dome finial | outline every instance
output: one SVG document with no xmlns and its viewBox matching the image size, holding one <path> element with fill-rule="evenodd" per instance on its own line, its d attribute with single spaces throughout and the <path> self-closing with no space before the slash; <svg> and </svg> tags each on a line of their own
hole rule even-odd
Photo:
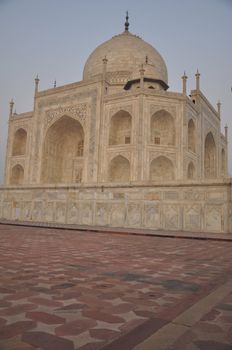
<svg viewBox="0 0 232 350">
<path fill-rule="evenodd" d="M 126 18 L 125 27 L 125 31 L 128 32 L 129 30 L 129 25 L 128 18 L 129 20 L 128 11 L 126 11 Z"/>
</svg>

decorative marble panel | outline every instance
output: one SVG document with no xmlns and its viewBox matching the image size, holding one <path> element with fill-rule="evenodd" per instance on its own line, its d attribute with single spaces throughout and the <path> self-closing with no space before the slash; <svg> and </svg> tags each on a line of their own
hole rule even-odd
<svg viewBox="0 0 232 350">
<path fill-rule="evenodd" d="M 126 212 L 124 203 L 116 203 L 118 204 L 112 203 L 111 207 L 110 224 L 112 226 L 116 226 L 121 227 L 125 226 Z"/>
<path fill-rule="evenodd" d="M 179 205 L 177 204 L 173 205 L 164 205 L 163 209 L 164 225 L 164 226 L 166 229 L 175 230 L 179 229 Z"/>
<path fill-rule="evenodd" d="M 161 221 L 160 208 L 160 204 L 145 204 L 144 209 L 144 223 L 145 227 L 150 228 L 154 228 L 156 229 L 161 228 Z"/>
<path fill-rule="evenodd" d="M 141 226 L 141 206 L 142 205 L 138 204 L 129 203 L 127 207 L 127 220 L 128 226 L 137 227 Z"/>
</svg>

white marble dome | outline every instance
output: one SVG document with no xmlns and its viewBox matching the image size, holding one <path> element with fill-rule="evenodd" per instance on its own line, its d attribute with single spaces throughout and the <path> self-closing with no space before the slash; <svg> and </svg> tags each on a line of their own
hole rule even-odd
<svg viewBox="0 0 232 350">
<path fill-rule="evenodd" d="M 145 77 L 160 80 L 168 84 L 168 77 L 166 64 L 157 50 L 139 37 L 130 33 L 129 31 L 124 31 L 123 33 L 116 36 L 100 45 L 91 53 L 86 62 L 83 73 L 83 79 L 88 80 L 103 73 L 103 59 L 107 57 L 107 73 L 108 77 L 111 82 L 125 83 L 127 80 L 139 78 L 140 73 L 139 73 L 142 63 L 145 70 Z"/>
</svg>

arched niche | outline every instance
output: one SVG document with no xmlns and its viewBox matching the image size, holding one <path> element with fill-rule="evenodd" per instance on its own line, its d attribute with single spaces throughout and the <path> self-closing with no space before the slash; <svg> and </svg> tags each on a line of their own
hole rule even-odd
<svg viewBox="0 0 232 350">
<path fill-rule="evenodd" d="M 22 128 L 21 128 L 17 130 L 14 135 L 13 141 L 12 156 L 16 156 L 25 155 L 26 153 L 27 134 L 27 132 Z"/>
<path fill-rule="evenodd" d="M 151 120 L 151 143 L 156 144 L 171 146 L 175 146 L 175 126 L 174 119 L 170 113 L 164 110 L 161 110 L 152 115 Z"/>
<path fill-rule="evenodd" d="M 195 154 L 196 150 L 196 137 L 195 124 L 191 118 L 188 123 L 188 150 L 194 152 Z"/>
<path fill-rule="evenodd" d="M 188 165 L 187 172 L 187 179 L 194 179 L 195 177 L 195 167 L 193 163 L 194 162 L 190 162 Z"/>
<path fill-rule="evenodd" d="M 110 121 L 109 140 L 109 145 L 114 145 L 131 144 L 131 140 L 132 118 L 129 112 L 122 110 L 121 110 L 112 116 L 112 117 Z"/>
<path fill-rule="evenodd" d="M 14 166 L 11 171 L 10 184 L 16 185 L 20 185 L 23 184 L 24 178 L 24 168 L 19 164 L 18 164 Z"/>
<path fill-rule="evenodd" d="M 221 172 L 224 177 L 226 174 L 226 154 L 224 148 L 222 148 L 221 153 Z"/>
<path fill-rule="evenodd" d="M 156 180 L 160 181 L 167 180 L 173 180 L 174 178 L 174 169 L 172 161 L 167 158 L 168 157 L 162 156 L 156 157 L 158 158 L 153 159 L 150 165 L 150 180 Z"/>
<path fill-rule="evenodd" d="M 42 183 L 65 183 L 80 182 L 82 179 L 82 168 L 79 164 L 83 165 L 84 147 L 84 131 L 80 122 L 68 116 L 64 116 L 51 125 L 47 132 L 44 140 L 42 162 L 42 168 L 41 179 Z M 81 175 L 81 179 L 77 178 L 76 169 L 78 165 L 78 170 Z"/>
<path fill-rule="evenodd" d="M 128 159 L 120 155 L 119 155 L 114 158 L 111 161 L 109 165 L 109 181 L 114 182 L 126 182 L 130 181 L 130 163 Z"/>
<path fill-rule="evenodd" d="M 216 147 L 213 135 L 210 131 L 206 136 L 205 140 L 204 155 L 204 172 L 205 178 L 215 178 L 216 176 Z"/>
</svg>

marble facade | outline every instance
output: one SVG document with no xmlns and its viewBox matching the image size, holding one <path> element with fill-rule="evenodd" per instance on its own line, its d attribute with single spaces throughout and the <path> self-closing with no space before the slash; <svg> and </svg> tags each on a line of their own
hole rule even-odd
<svg viewBox="0 0 232 350">
<path fill-rule="evenodd" d="M 221 126 L 220 103 L 214 108 L 200 89 L 200 73 L 196 73 L 196 86 L 188 96 L 186 90 L 187 75 L 182 76 L 183 90 L 179 93 L 169 91 L 166 65 L 159 53 L 151 46 L 133 34 L 125 26 L 125 31 L 96 48 L 86 62 L 82 81 L 39 92 L 39 78 L 35 79 L 34 109 L 30 112 L 19 114 L 13 113 L 13 100 L 10 105 L 9 127 L 4 186 L 0 188 L 1 209 L 0 215 L 3 219 L 69 223 L 176 230 L 232 232 L 231 181 L 228 177 L 227 146 L 228 142 L 227 127 L 222 135 Z"/>
</svg>

